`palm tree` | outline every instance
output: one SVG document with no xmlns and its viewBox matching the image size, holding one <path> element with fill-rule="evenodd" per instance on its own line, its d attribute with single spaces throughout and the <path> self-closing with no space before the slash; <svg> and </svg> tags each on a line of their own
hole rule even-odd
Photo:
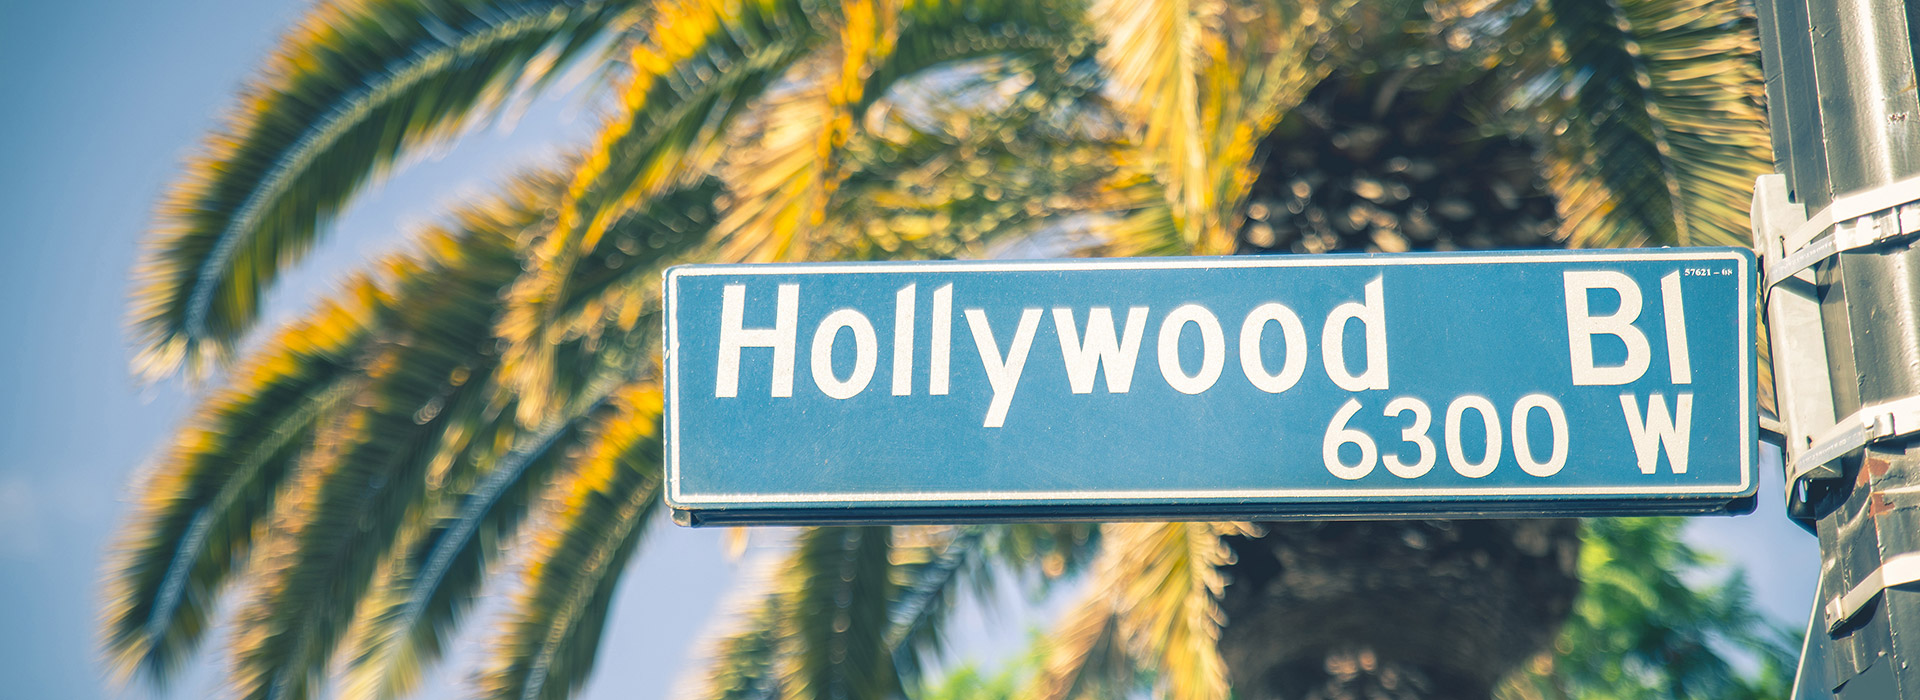
<svg viewBox="0 0 1920 700">
<path fill-rule="evenodd" d="M 223 600 L 233 600 L 230 684 L 245 698 L 400 697 L 414 688 L 487 589 L 512 593 L 478 686 L 487 698 L 567 698 L 590 673 L 614 587 L 660 507 L 657 274 L 674 262 L 965 257 L 1029 248 L 1070 255 L 1434 249 L 1524 245 L 1737 244 L 1745 240 L 1747 186 L 1768 165 L 1755 37 L 1739 0 L 1446 0 L 1427 2 L 1155 0 L 325 0 L 289 34 L 166 196 L 140 272 L 132 317 L 144 377 L 225 375 L 149 474 L 109 575 L 104 641 L 114 671 L 164 681 L 202 644 Z M 1026 694 L 1057 698 L 1149 688 L 1175 698 L 1344 697 L 1486 697 L 1513 666 L 1535 656 L 1574 607 L 1581 531 L 1566 520 L 1449 523 L 1021 525 L 803 530 L 764 596 L 717 645 L 706 691 L 716 697 L 881 697 L 914 690 L 920 662 L 936 651 L 954 592 L 1009 569 L 1046 582 L 1087 570 L 1090 592 L 1054 632 Z M 591 68 L 607 114 L 599 136 L 563 162 L 537 165 L 419 234 L 414 252 L 386 259 L 244 353 L 264 292 L 326 232 L 326 222 L 405 155 L 446 142 L 577 65 Z M 1735 679 L 1710 653 L 1700 678 Z"/>
<path fill-rule="evenodd" d="M 1702 574 L 1705 559 L 1679 539 L 1680 519 L 1621 518 L 1593 521 L 1583 536 L 1587 550 L 1581 561 L 1583 587 L 1572 615 L 1555 642 L 1555 650 L 1531 659 L 1502 683 L 1493 697 L 1503 700 L 1536 700 L 1578 698 L 1713 698 L 1721 700 L 1756 700 L 1786 697 L 1795 660 L 1782 632 L 1759 620 L 1746 603 L 1745 583 L 1738 575 L 1718 585 L 1686 585 L 1680 578 Z M 1015 656 L 990 677 L 964 664 L 920 689 L 922 700 L 1014 700 L 1040 676 L 1053 640 L 1042 637 L 1026 653 Z M 1716 642 L 1756 651 L 1759 670 L 1749 678 L 1739 677 L 1711 647 Z M 1380 681 L 1393 676 L 1382 672 L 1362 674 L 1368 660 L 1356 657 L 1353 664 L 1336 663 L 1333 675 L 1357 681 L 1363 674 Z M 1395 677 L 1393 687 L 1367 687 L 1361 697 L 1418 697 L 1403 687 L 1416 679 Z M 1151 686 L 1151 675 L 1121 682 Z M 1323 693 L 1318 697 L 1338 697 L 1338 693 Z"/>
</svg>

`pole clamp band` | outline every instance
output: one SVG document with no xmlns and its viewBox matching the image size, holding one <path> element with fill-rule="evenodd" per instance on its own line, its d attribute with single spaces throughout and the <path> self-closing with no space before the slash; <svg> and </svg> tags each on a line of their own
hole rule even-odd
<svg viewBox="0 0 1920 700">
<path fill-rule="evenodd" d="M 1920 176 L 1836 198 L 1826 207 L 1784 235 L 1783 248 L 1788 252 L 1766 266 L 1766 285 L 1769 289 L 1820 261 L 1841 253 L 1866 247 L 1891 239 L 1920 232 L 1920 206 L 1908 206 L 1920 202 Z M 1881 226 L 1876 220 L 1862 218 L 1890 210 L 1898 210 L 1892 226 Z"/>
<path fill-rule="evenodd" d="M 1885 590 L 1892 587 L 1920 582 L 1920 552 L 1909 552 L 1886 560 L 1875 570 L 1843 595 L 1830 600 L 1825 607 L 1827 630 L 1830 635 L 1843 626 L 1871 600 Z"/>
<path fill-rule="evenodd" d="M 1807 449 L 1788 461 L 1787 468 L 1789 485 L 1806 476 L 1815 469 L 1875 442 L 1920 432 L 1920 396 L 1912 396 L 1863 407 L 1819 435 Z"/>
</svg>

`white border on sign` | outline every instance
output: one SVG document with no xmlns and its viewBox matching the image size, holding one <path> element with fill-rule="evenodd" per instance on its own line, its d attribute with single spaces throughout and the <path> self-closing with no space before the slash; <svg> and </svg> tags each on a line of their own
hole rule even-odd
<svg viewBox="0 0 1920 700">
<path fill-rule="evenodd" d="M 1752 488 L 1754 435 L 1752 348 L 1740 354 L 1741 455 L 1740 484 L 1731 490 L 1722 486 L 1425 488 L 1165 490 L 1137 491 L 949 491 L 882 493 L 770 493 L 698 495 L 690 498 L 680 488 L 680 456 L 677 298 L 679 278 L 700 276 L 874 274 L 924 272 L 973 273 L 1046 271 L 1320 267 L 1366 267 L 1412 265 L 1507 264 L 1668 260 L 1731 260 L 1737 263 L 1739 298 L 1751 297 L 1752 254 L 1737 248 L 1662 248 L 1621 251 L 1511 251 L 1499 254 L 1473 253 L 1301 256 L 1245 256 L 1210 258 L 1120 258 L 1047 261 L 938 261 L 903 263 L 736 264 L 670 267 L 665 274 L 666 343 L 668 440 L 666 501 L 671 505 L 817 504 L 859 502 L 931 503 L 985 499 L 1000 505 L 1082 504 L 1125 499 L 1131 505 L 1151 505 L 1176 501 L 1272 499 L 1439 497 L 1444 498 L 1497 496 L 1689 494 L 1738 496 Z M 1744 336 L 1750 328 L 1750 304 L 1738 304 L 1738 326 Z"/>
</svg>

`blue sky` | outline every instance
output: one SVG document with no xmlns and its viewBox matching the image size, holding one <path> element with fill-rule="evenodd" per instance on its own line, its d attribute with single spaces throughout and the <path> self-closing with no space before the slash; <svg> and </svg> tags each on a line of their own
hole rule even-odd
<svg viewBox="0 0 1920 700">
<path fill-rule="evenodd" d="M 124 322 L 128 275 L 156 196 L 279 34 L 293 23 L 304 3 L 281 0 L 187 0 L 163 3 L 82 1 L 50 3 L 0 0 L 0 151 L 0 327 L 17 330 L 0 345 L 0 602 L 0 673 L 9 697 L 147 697 L 144 687 L 115 692 L 104 682 L 94 645 L 98 584 L 104 554 L 138 471 L 193 402 L 193 389 L 175 384 L 141 387 L 130 378 Z M 540 99 L 510 128 L 488 127 L 445 153 L 414 163 L 359 201 L 339 220 L 329 241 L 284 283 L 268 313 L 277 318 L 299 310 L 357 262 L 402 245 L 409 224 L 430 220 L 446 201 L 481 190 L 516 165 L 535 162 L 592 132 L 592 110 L 575 94 Z M 710 616 L 745 566 L 723 557 L 720 533 L 662 526 L 626 579 L 590 697 L 662 697 L 681 672 Z M 1763 469 L 1762 508 L 1755 516 L 1698 520 L 1689 533 L 1695 541 L 1747 567 L 1762 604 L 1789 625 L 1804 624 L 1817 567 L 1815 542 L 1780 515 L 1777 462 Z M 1025 639 L 1010 631 L 1039 621 L 967 615 L 960 648 L 992 652 Z M 201 697 L 216 687 L 216 664 L 202 663 L 162 697 Z M 442 670 L 427 697 L 458 697 L 458 670 Z M 1000 642 L 980 642 L 993 627 Z"/>
</svg>

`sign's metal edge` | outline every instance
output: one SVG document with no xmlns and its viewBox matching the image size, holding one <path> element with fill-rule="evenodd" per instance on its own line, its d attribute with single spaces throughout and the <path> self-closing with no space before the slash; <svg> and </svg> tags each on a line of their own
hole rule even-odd
<svg viewBox="0 0 1920 700">
<path fill-rule="evenodd" d="M 1738 306 L 1739 333 L 1746 336 L 1745 352 L 1741 354 L 1742 369 L 1741 376 L 1745 380 L 1742 384 L 1740 406 L 1746 417 L 1747 434 L 1741 448 L 1741 472 L 1742 496 L 1757 496 L 1758 490 L 1757 478 L 1758 460 L 1756 453 L 1759 437 L 1758 427 L 1757 384 L 1758 380 L 1757 353 L 1758 330 L 1753 316 L 1755 296 L 1754 285 L 1760 273 L 1755 252 L 1746 248 L 1727 248 L 1733 252 L 1743 273 L 1739 277 L 1739 296 L 1742 302 Z"/>
<path fill-rule="evenodd" d="M 1757 382 L 1757 351 L 1751 342 L 1741 358 L 1741 404 L 1748 439 L 1742 441 L 1740 483 L 1728 490 L 1721 486 L 1620 488 L 1376 489 L 1237 491 L 1151 491 L 1152 497 L 1128 497 L 1122 492 L 972 492 L 938 492 L 938 498 L 914 498 L 915 494 L 715 494 L 690 497 L 682 491 L 679 456 L 677 298 L 679 278 L 687 276 L 736 275 L 792 275 L 939 271 L 952 272 L 994 272 L 1079 270 L 1322 267 L 1427 264 L 1527 264 L 1578 261 L 1613 261 L 1734 259 L 1743 270 L 1739 283 L 1741 299 L 1751 297 L 1756 258 L 1750 249 L 1735 247 L 1692 247 L 1619 250 L 1471 252 L 1282 256 L 1081 259 L 1021 261 L 938 261 L 853 263 L 676 265 L 663 271 L 666 353 L 666 505 L 677 511 L 753 511 L 768 507 L 757 503 L 794 504 L 870 503 L 907 503 L 920 506 L 971 499 L 992 500 L 996 506 L 1026 507 L 1081 504 L 1126 499 L 1129 506 L 1162 506 L 1195 499 L 1252 505 L 1293 503 L 1313 499 L 1321 503 L 1384 498 L 1427 498 L 1469 506 L 1474 498 L 1493 496 L 1576 496 L 1639 497 L 1644 501 L 1672 500 L 1689 502 L 1750 497 L 1757 493 L 1757 465 L 1754 455 L 1758 418 L 1752 395 Z M 1743 334 L 1751 333 L 1751 305 L 1739 304 L 1738 320 Z"/>
<path fill-rule="evenodd" d="M 1132 258 L 1083 258 L 1048 260 L 988 261 L 961 260 L 889 262 L 713 264 L 684 264 L 667 269 L 668 277 L 730 275 L 885 274 L 928 271 L 961 272 L 1020 272 L 1078 270 L 1123 270 L 1388 266 L 1410 265 L 1523 264 L 1575 261 L 1628 261 L 1661 258 L 1684 260 L 1739 258 L 1751 270 L 1752 251 L 1735 247 L 1685 247 L 1677 248 L 1510 251 L 1499 252 L 1465 251 L 1377 254 L 1353 254 Z"/>
<path fill-rule="evenodd" d="M 1443 508 L 1432 508 L 1420 503 L 1393 503 L 1366 509 L 1326 507 L 1344 504 L 1304 503 L 1291 507 L 1274 507 L 1270 504 L 1194 504 L 1183 507 L 1111 507 L 1080 505 L 1005 506 L 998 504 L 959 504 L 935 507 L 868 508 L 863 507 L 760 509 L 695 509 L 678 511 L 691 526 L 740 524 L 744 525 L 911 524 L 935 523 L 948 524 L 1043 519 L 1051 521 L 1280 520 L 1370 520 L 1404 518 L 1610 517 L 1624 515 L 1735 515 L 1753 512 L 1754 497 L 1649 501 L 1622 506 L 1600 501 L 1543 502 L 1466 501 L 1449 503 Z"/>
<path fill-rule="evenodd" d="M 684 267 L 675 265 L 664 271 L 663 321 L 666 325 L 663 335 L 665 346 L 663 351 L 666 368 L 663 391 L 665 398 L 663 405 L 666 426 L 664 444 L 667 481 L 664 496 L 665 503 L 673 510 L 685 510 L 688 503 L 681 494 L 679 460 L 680 440 L 678 401 L 679 386 L 679 346 L 677 317 L 678 303 L 678 280 Z"/>
<path fill-rule="evenodd" d="M 1287 500 L 1313 498 L 1317 503 L 1385 498 L 1465 499 L 1501 496 L 1604 496 L 1639 497 L 1648 499 L 1740 497 L 1751 493 L 1745 486 L 1733 487 L 1718 485 L 1692 488 L 1660 487 L 1610 488 L 1592 487 L 1540 488 L 1509 487 L 1491 488 L 1358 489 L 1238 490 L 1177 491 L 1169 490 L 1137 491 L 1021 492 L 971 492 L 949 491 L 919 493 L 813 494 L 725 494 L 677 500 L 686 504 L 738 504 L 748 508 L 753 503 L 809 503 L 892 502 L 932 503 L 972 500 L 991 500 L 997 503 L 1039 504 L 1063 502 L 1124 501 L 1138 505 L 1202 500 L 1228 502 Z"/>
</svg>

